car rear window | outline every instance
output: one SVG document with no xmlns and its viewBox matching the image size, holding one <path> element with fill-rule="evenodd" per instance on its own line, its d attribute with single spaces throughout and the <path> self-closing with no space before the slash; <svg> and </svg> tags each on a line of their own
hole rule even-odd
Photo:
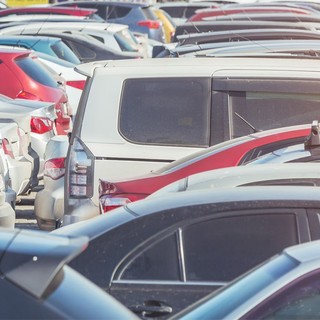
<svg viewBox="0 0 320 320">
<path fill-rule="evenodd" d="M 128 30 L 129 29 L 124 29 L 114 34 L 114 37 L 119 45 L 122 51 L 129 52 L 136 52 L 138 51 L 137 44 L 134 42 L 133 37 Z"/>
<path fill-rule="evenodd" d="M 29 57 L 20 58 L 15 60 L 16 63 L 29 77 L 43 85 L 55 88 L 57 88 L 57 84 L 56 82 L 51 75 L 45 68 L 37 58 L 34 58 L 29 56 Z"/>
<path fill-rule="evenodd" d="M 65 45 L 62 41 L 58 41 L 51 45 L 51 48 L 58 58 L 62 59 L 75 64 L 80 64 L 81 62 L 78 58 L 67 45 Z"/>
<path fill-rule="evenodd" d="M 209 144 L 209 119 L 211 102 L 210 95 L 211 91 L 210 82 L 210 78 L 192 78 L 158 78 L 136 79 L 129 79 L 125 81 L 123 89 L 123 94 L 121 102 L 120 131 L 124 138 L 133 143 L 160 145 L 199 146 L 207 147 Z"/>
</svg>

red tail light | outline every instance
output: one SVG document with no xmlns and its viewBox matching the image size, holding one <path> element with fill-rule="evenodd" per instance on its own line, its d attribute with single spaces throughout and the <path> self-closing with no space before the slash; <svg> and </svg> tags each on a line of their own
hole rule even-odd
<svg viewBox="0 0 320 320">
<path fill-rule="evenodd" d="M 139 26 L 143 26 L 146 27 L 150 29 L 159 29 L 161 26 L 160 22 L 152 20 L 142 20 L 144 21 L 140 21 L 137 23 Z"/>
<path fill-rule="evenodd" d="M 10 158 L 14 159 L 14 154 L 10 144 L 8 140 L 6 139 L 2 139 L 2 147 L 4 151 L 4 153 L 10 157 Z"/>
<path fill-rule="evenodd" d="M 100 196 L 99 202 L 100 200 L 100 207 L 102 212 L 100 213 L 105 213 L 116 208 L 123 206 L 133 201 L 126 197 L 116 196 L 118 197 L 113 197 L 109 195 L 105 195 L 101 197 Z"/>
<path fill-rule="evenodd" d="M 45 162 L 44 169 L 44 176 L 47 176 L 53 179 L 54 180 L 56 180 L 64 176 L 65 172 L 65 158 L 55 158 Z"/>
<path fill-rule="evenodd" d="M 50 120 L 50 119 L 43 117 L 32 117 L 31 120 L 31 131 L 35 133 L 42 134 L 46 133 L 52 130 L 53 128 L 53 121 Z"/>
<path fill-rule="evenodd" d="M 21 91 L 20 91 L 16 97 L 17 98 L 31 100 L 37 100 L 37 101 L 41 100 L 40 98 L 33 94 L 25 91 L 23 90 Z"/>
<path fill-rule="evenodd" d="M 72 87 L 83 90 L 86 82 L 86 80 L 79 80 L 77 81 L 67 81 L 66 84 Z"/>
</svg>

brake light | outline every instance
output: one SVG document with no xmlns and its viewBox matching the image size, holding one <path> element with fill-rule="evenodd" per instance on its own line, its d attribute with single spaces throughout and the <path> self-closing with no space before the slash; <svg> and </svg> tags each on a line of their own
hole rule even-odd
<svg viewBox="0 0 320 320">
<path fill-rule="evenodd" d="M 76 81 L 67 81 L 66 84 L 70 86 L 78 89 L 83 90 L 86 82 L 86 80 L 80 80 Z"/>
<path fill-rule="evenodd" d="M 53 129 L 53 121 L 50 120 L 50 119 L 43 117 L 31 117 L 31 122 L 30 120 L 31 126 L 31 131 L 34 133 L 43 134 L 49 132 Z"/>
<path fill-rule="evenodd" d="M 131 202 L 132 202 L 129 198 L 123 197 L 113 197 L 109 195 L 105 195 L 101 197 L 100 196 L 99 202 L 100 200 L 100 207 L 102 212 L 100 213 L 105 213 L 111 210 L 125 205 Z"/>
<path fill-rule="evenodd" d="M 44 169 L 44 176 L 46 176 L 51 178 L 54 180 L 56 180 L 64 176 L 65 172 L 65 158 L 53 158 L 55 159 L 51 159 L 45 162 Z"/>
<path fill-rule="evenodd" d="M 77 137 L 74 141 L 70 155 L 69 170 L 70 171 L 69 178 L 69 192 L 70 198 L 91 198 L 93 195 L 93 180 L 94 158 L 90 151 L 89 151 Z"/>
<path fill-rule="evenodd" d="M 16 97 L 17 98 L 31 100 L 37 100 L 37 101 L 41 100 L 40 98 L 33 94 L 29 92 L 27 92 L 23 90 L 21 91 L 20 91 Z"/>
<path fill-rule="evenodd" d="M 11 146 L 8 140 L 4 138 L 3 140 L 2 138 L 2 146 L 4 153 L 10 157 L 10 158 L 14 159 L 14 154 Z"/>
<path fill-rule="evenodd" d="M 150 29 L 159 29 L 161 26 L 160 22 L 153 20 L 142 20 L 144 21 L 140 21 L 136 24 L 140 25 L 138 26 L 142 26 L 146 27 Z"/>
</svg>

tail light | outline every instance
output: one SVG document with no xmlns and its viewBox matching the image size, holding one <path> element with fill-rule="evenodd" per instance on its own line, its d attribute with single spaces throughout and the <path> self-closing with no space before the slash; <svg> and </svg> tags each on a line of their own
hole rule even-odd
<svg viewBox="0 0 320 320">
<path fill-rule="evenodd" d="M 46 176 L 51 178 L 54 180 L 56 180 L 64 176 L 65 172 L 65 158 L 53 158 L 55 159 L 51 159 L 45 162 L 44 169 L 44 176 Z"/>
<path fill-rule="evenodd" d="M 5 154 L 9 156 L 9 157 L 13 159 L 15 158 L 14 155 L 12 148 L 8 140 L 4 138 L 3 140 L 2 138 L 2 147 Z"/>
<path fill-rule="evenodd" d="M 99 192 L 100 196 L 99 200 L 100 204 L 100 211 L 101 213 L 105 213 L 111 210 L 125 205 L 131 202 L 139 200 L 145 198 L 145 195 L 141 194 L 121 194 L 121 190 L 117 187 L 117 185 L 104 180 L 100 180 L 99 187 Z"/>
<path fill-rule="evenodd" d="M 53 125 L 54 123 L 50 119 L 43 117 L 31 117 L 31 131 L 34 133 L 43 134 L 49 132 L 53 129 Z"/>
<path fill-rule="evenodd" d="M 159 21 L 151 20 L 142 20 L 144 21 L 140 21 L 137 23 L 139 26 L 143 26 L 146 27 L 150 29 L 158 29 L 162 26 L 161 25 Z"/>
<path fill-rule="evenodd" d="M 100 203 L 101 213 L 105 213 L 111 210 L 127 204 L 131 202 L 132 202 L 129 198 L 123 197 L 113 197 L 109 195 L 105 195 L 99 198 Z"/>
<path fill-rule="evenodd" d="M 81 198 L 91 198 L 93 195 L 93 186 L 94 156 L 77 137 L 74 141 L 70 155 L 69 170 L 69 194 L 70 198 L 80 199 Z"/>
<path fill-rule="evenodd" d="M 17 98 L 22 99 L 33 100 L 37 100 L 37 101 L 41 100 L 40 98 L 33 94 L 29 92 L 23 90 L 21 91 L 20 91 L 16 97 Z"/>
<path fill-rule="evenodd" d="M 78 89 L 83 90 L 86 82 L 86 80 L 80 80 L 76 81 L 67 81 L 66 84 L 70 86 Z"/>
</svg>

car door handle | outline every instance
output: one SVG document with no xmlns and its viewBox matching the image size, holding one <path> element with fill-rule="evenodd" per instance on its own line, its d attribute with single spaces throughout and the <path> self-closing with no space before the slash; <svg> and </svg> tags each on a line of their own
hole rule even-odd
<svg viewBox="0 0 320 320">
<path fill-rule="evenodd" d="M 159 301 L 149 300 L 150 301 L 145 301 L 144 304 L 140 305 L 130 306 L 129 309 L 135 313 L 142 314 L 143 317 L 154 317 L 163 316 L 172 313 L 172 307 L 164 303 Z"/>
</svg>

